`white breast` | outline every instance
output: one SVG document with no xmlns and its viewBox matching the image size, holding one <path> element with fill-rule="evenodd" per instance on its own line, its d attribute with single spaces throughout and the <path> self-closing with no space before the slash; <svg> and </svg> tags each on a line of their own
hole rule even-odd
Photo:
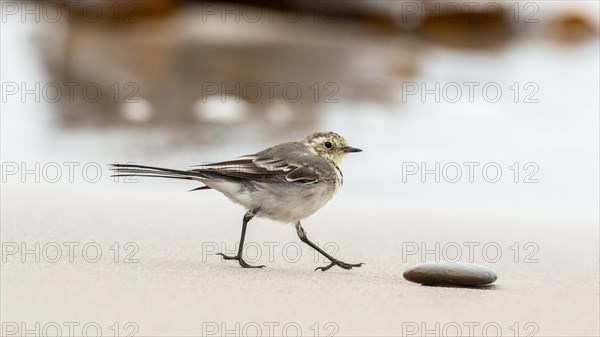
<svg viewBox="0 0 600 337">
<path fill-rule="evenodd" d="M 233 201 L 243 206 L 247 209 L 258 209 L 257 216 L 287 223 L 294 223 L 313 214 L 325 205 L 333 196 L 337 191 L 340 185 L 339 182 L 324 182 L 309 186 L 303 186 L 299 184 L 276 183 L 262 184 L 255 184 L 253 189 L 245 188 L 240 184 L 230 182 L 216 181 L 206 182 L 210 187 L 221 192 Z"/>
</svg>

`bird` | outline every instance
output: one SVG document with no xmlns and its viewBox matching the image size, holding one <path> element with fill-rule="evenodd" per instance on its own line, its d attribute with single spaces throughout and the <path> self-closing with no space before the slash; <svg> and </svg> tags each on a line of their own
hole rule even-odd
<svg viewBox="0 0 600 337">
<path fill-rule="evenodd" d="M 242 222 L 241 236 L 237 254 L 233 256 L 217 253 L 226 260 L 237 260 L 242 268 L 264 268 L 264 265 L 255 266 L 248 264 L 243 258 L 242 253 L 248 223 L 256 216 L 294 225 L 298 238 L 329 260 L 330 264 L 314 269 L 326 271 L 335 266 L 348 270 L 361 266 L 365 263 L 347 263 L 335 258 L 323 250 L 309 239 L 301 221 L 313 214 L 329 202 L 343 184 L 343 176 L 339 166 L 348 153 L 362 152 L 362 150 L 351 146 L 342 136 L 334 132 L 316 132 L 300 141 L 286 142 L 268 148 L 254 154 L 246 155 L 227 161 L 192 166 L 189 170 L 180 170 L 133 164 L 112 164 L 113 177 L 133 176 L 181 179 L 200 181 L 203 185 L 189 191 L 202 190 L 216 190 L 246 209 Z"/>
</svg>

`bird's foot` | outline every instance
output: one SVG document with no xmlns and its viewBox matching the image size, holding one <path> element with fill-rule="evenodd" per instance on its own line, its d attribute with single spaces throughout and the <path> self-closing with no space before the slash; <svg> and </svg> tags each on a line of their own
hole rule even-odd
<svg viewBox="0 0 600 337">
<path fill-rule="evenodd" d="M 353 268 L 354 267 L 360 267 L 365 263 L 351 264 L 347 263 L 337 260 L 334 259 L 329 265 L 323 267 L 319 267 L 315 269 L 315 271 L 319 270 L 324 271 L 326 271 L 334 266 L 337 266 L 344 269 L 349 270 Z"/>
<path fill-rule="evenodd" d="M 263 265 L 257 266 L 253 266 L 244 261 L 242 257 L 238 255 L 233 256 L 229 256 L 222 253 L 218 253 L 216 254 L 222 256 L 224 260 L 237 260 L 242 267 L 245 268 L 262 268 L 267 267 Z"/>
</svg>

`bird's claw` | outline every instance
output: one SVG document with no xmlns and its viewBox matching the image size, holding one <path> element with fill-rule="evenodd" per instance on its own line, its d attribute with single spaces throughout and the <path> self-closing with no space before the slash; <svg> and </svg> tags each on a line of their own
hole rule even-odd
<svg viewBox="0 0 600 337">
<path fill-rule="evenodd" d="M 349 270 L 353 268 L 354 267 L 360 267 L 365 263 L 351 264 L 347 263 L 337 260 L 332 260 L 332 261 L 329 265 L 322 267 L 317 267 L 314 271 L 320 270 L 324 272 L 333 267 L 333 266 L 337 266 L 344 269 Z"/>
<path fill-rule="evenodd" d="M 218 253 L 216 254 L 222 256 L 224 260 L 239 260 L 239 258 L 236 254 L 236 256 L 232 256 L 226 255 L 222 253 Z"/>
<path fill-rule="evenodd" d="M 262 268 L 267 267 L 263 265 L 257 266 L 250 265 L 246 262 L 241 257 L 237 255 L 233 256 L 229 256 L 222 253 L 217 253 L 217 255 L 221 255 L 224 260 L 237 260 L 242 268 Z"/>
</svg>

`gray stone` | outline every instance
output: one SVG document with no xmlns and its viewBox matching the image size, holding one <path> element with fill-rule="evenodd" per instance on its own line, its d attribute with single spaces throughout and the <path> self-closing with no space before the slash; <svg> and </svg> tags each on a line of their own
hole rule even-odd
<svg viewBox="0 0 600 337">
<path fill-rule="evenodd" d="M 493 270 L 476 264 L 461 262 L 452 263 L 450 262 L 426 262 L 426 263 L 415 265 L 410 267 L 403 273 L 403 277 L 409 281 L 426 285 L 444 285 L 467 286 L 481 286 L 491 284 L 497 280 L 497 275 Z"/>
</svg>

